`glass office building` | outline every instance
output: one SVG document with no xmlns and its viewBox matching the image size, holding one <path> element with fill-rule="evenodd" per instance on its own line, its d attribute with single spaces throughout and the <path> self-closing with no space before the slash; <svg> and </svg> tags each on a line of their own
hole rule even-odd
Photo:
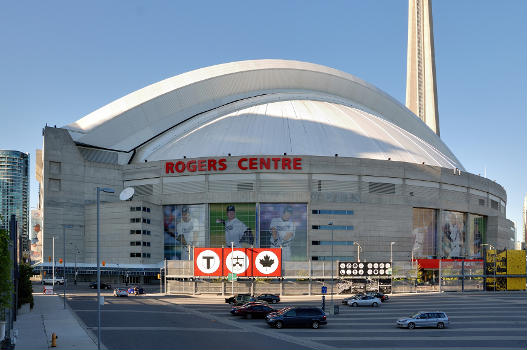
<svg viewBox="0 0 527 350">
<path fill-rule="evenodd" d="M 9 220 L 12 214 L 16 215 L 18 223 L 20 239 L 20 247 L 23 252 L 29 253 L 29 209 L 29 154 L 18 151 L 10 150 L 0 150 L 0 213 L 1 217 L 0 224 L 0 228 L 9 230 Z"/>
</svg>

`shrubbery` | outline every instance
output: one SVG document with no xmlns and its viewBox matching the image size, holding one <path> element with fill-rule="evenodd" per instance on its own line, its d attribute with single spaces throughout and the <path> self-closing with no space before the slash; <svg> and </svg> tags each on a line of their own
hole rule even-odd
<svg viewBox="0 0 527 350">
<path fill-rule="evenodd" d="M 32 277 L 33 272 L 33 268 L 28 264 L 24 263 L 19 265 L 19 272 L 20 280 L 19 278 L 18 299 L 18 309 L 24 304 L 29 303 L 32 310 L 34 303 L 32 286 L 30 278 Z"/>
</svg>

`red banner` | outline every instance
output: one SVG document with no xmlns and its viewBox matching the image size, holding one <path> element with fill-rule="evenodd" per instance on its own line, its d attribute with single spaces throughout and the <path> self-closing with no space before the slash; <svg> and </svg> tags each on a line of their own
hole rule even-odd
<svg viewBox="0 0 527 350">
<path fill-rule="evenodd" d="M 234 273 L 240 277 L 251 277 L 255 276 L 260 277 L 277 277 L 281 276 L 281 249 L 279 248 L 195 248 L 194 251 L 194 276 L 226 276 L 230 273 Z"/>
</svg>

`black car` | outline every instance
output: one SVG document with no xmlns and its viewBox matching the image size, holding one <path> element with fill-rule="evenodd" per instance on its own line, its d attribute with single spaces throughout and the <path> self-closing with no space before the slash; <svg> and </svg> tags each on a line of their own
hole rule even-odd
<svg viewBox="0 0 527 350">
<path fill-rule="evenodd" d="M 255 318 L 263 318 L 268 314 L 272 312 L 276 312 L 276 310 L 272 308 L 265 304 L 259 303 L 249 303 L 245 305 L 240 307 L 234 307 L 231 313 L 236 316 L 241 316 L 248 319 Z"/>
<path fill-rule="evenodd" d="M 109 284 L 108 284 L 101 282 L 100 284 L 100 288 L 103 289 L 111 289 L 111 285 Z M 90 283 L 89 287 L 93 289 L 96 289 L 97 287 L 97 282 L 93 282 L 91 283 Z"/>
<path fill-rule="evenodd" d="M 389 300 L 389 296 L 385 294 L 378 292 L 368 292 L 367 295 L 379 298 L 382 301 L 380 302 L 384 302 L 388 300 Z"/>
<path fill-rule="evenodd" d="M 256 301 L 256 298 L 255 298 L 249 294 L 238 294 L 228 298 L 225 298 L 225 302 L 236 306 L 243 305 L 247 303 L 252 301 Z"/>
<path fill-rule="evenodd" d="M 320 308 L 312 307 L 291 307 L 289 308 L 285 308 L 275 313 L 271 313 L 266 316 L 266 322 L 272 327 L 280 328 L 288 326 L 306 326 L 318 329 L 320 325 L 326 325 L 327 321 L 325 313 Z"/>
<path fill-rule="evenodd" d="M 257 297 L 258 300 L 265 301 L 269 303 L 276 303 L 280 302 L 280 298 L 278 295 L 270 294 L 262 294 Z"/>
</svg>

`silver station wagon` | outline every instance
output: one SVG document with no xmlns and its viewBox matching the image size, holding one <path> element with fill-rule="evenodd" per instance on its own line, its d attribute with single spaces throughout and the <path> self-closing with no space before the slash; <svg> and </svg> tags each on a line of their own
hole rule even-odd
<svg viewBox="0 0 527 350">
<path fill-rule="evenodd" d="M 409 317 L 397 320 L 397 326 L 404 328 L 413 329 L 417 327 L 434 327 L 442 329 L 449 326 L 449 321 L 448 317 L 445 312 L 436 311 L 430 312 L 428 311 L 424 312 L 420 311 Z"/>
</svg>

